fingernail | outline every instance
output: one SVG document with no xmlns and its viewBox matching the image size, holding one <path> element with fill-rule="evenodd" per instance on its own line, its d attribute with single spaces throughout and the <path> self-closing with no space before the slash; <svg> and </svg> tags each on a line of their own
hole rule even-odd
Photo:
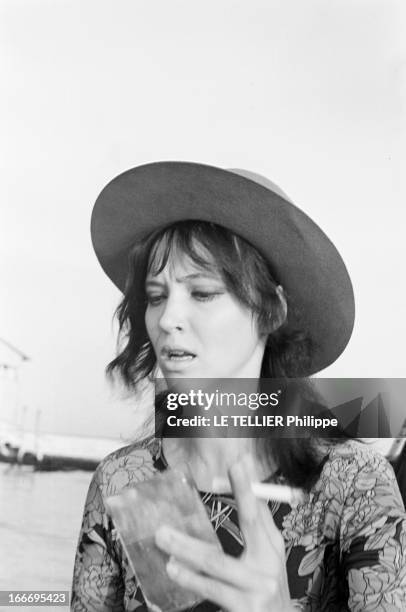
<svg viewBox="0 0 406 612">
<path fill-rule="evenodd" d="M 224 492 L 229 490 L 230 488 L 230 483 L 228 479 L 219 477 L 214 477 L 212 481 L 212 488 L 213 492 Z"/>
<path fill-rule="evenodd" d="M 171 557 L 169 561 L 166 566 L 167 573 L 172 577 L 176 577 L 179 573 L 179 567 L 175 560 Z"/>
<path fill-rule="evenodd" d="M 165 545 L 169 543 L 171 539 L 172 535 L 170 528 L 169 528 L 165 526 L 160 526 L 156 532 L 155 537 L 156 543 L 159 545 Z"/>
</svg>

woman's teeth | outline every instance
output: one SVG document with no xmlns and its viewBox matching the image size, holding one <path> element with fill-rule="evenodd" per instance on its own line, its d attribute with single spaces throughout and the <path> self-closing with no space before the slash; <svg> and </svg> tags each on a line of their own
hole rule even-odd
<svg viewBox="0 0 406 612">
<path fill-rule="evenodd" d="M 191 360 L 195 357 L 193 356 L 195 355 L 181 351 L 170 351 L 167 356 L 170 360 L 180 361 Z"/>
</svg>

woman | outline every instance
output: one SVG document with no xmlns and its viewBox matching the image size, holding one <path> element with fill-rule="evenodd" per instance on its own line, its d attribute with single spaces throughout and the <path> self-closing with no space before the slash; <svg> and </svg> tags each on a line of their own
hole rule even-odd
<svg viewBox="0 0 406 612">
<path fill-rule="evenodd" d="M 309 376 L 332 363 L 343 351 L 351 335 L 354 313 L 352 286 L 340 255 L 324 233 L 273 184 L 259 176 L 178 161 L 144 165 L 124 173 L 107 185 L 96 202 L 92 222 L 93 243 L 102 267 L 125 295 L 118 312 L 123 341 L 118 355 L 109 367 L 110 373 L 118 373 L 131 390 L 159 367 L 165 378 L 250 379 L 258 390 L 264 378 Z M 105 498 L 152 476 L 155 472 L 187 462 L 224 551 L 220 551 L 163 525 L 156 533 L 156 544 L 172 557 L 166 569 L 170 577 L 205 600 L 196 610 L 258 611 L 325 610 L 406 610 L 406 523 L 403 506 L 392 470 L 383 458 L 354 441 L 324 444 L 316 439 L 174 438 L 161 434 L 126 447 L 108 456 L 97 469 L 89 489 L 75 565 L 72 600 L 72 610 L 146 610 L 144 598 L 105 508 Z M 258 479 L 300 485 L 307 495 L 297 507 L 257 500 L 247 484 Z M 230 481 L 229 490 L 218 493 L 213 488 L 214 478 Z"/>
</svg>

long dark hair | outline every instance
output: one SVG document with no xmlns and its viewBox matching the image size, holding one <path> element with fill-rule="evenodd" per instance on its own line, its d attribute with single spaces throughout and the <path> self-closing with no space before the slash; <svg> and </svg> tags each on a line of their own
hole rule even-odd
<svg viewBox="0 0 406 612">
<path fill-rule="evenodd" d="M 129 253 L 129 269 L 124 296 L 116 311 L 119 324 L 119 347 L 117 356 L 107 367 L 107 373 L 111 378 L 117 373 L 128 389 L 134 390 L 141 381 L 151 375 L 156 365 L 156 358 L 146 330 L 144 319 L 147 302 L 145 290 L 145 280 L 148 273 L 157 274 L 163 270 L 173 252 L 185 255 L 200 267 L 216 271 L 222 278 L 227 288 L 241 303 L 252 311 L 260 332 L 268 334 L 260 375 L 260 379 L 281 378 L 285 379 L 299 377 L 310 363 L 314 346 L 311 340 L 303 331 L 288 329 L 289 314 L 294 307 L 286 293 L 287 313 L 281 298 L 278 280 L 270 265 L 255 247 L 229 230 L 216 224 L 202 221 L 181 221 L 153 232 L 141 242 L 135 244 Z M 299 438 L 286 438 L 258 439 L 257 449 L 263 458 L 273 460 L 286 480 L 293 485 L 309 489 L 319 476 L 322 465 L 319 440 L 312 436 Z"/>
</svg>

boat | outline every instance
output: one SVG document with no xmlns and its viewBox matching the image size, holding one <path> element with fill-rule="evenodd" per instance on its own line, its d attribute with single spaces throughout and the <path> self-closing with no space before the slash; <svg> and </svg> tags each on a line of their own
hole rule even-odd
<svg viewBox="0 0 406 612">
<path fill-rule="evenodd" d="M 77 469 L 93 471 L 101 460 L 108 454 L 126 443 L 122 440 L 116 439 L 66 435 L 40 432 L 40 410 L 35 410 L 35 415 L 26 407 L 20 405 L 20 370 L 30 359 L 27 354 L 19 349 L 7 340 L 0 338 L 0 403 L 2 410 L 3 420 L 0 419 L 0 462 L 18 465 L 27 465 L 38 471 L 71 470 Z M 33 430 L 26 429 L 27 416 L 35 416 Z"/>
<path fill-rule="evenodd" d="M 41 433 L 30 431 L 19 431 L 18 428 L 14 428 L 8 423 L 0 421 L 0 461 L 11 464 L 32 466 L 35 471 L 80 470 L 93 471 L 104 457 L 125 444 L 123 440 L 112 438 L 102 438 Z"/>
</svg>

